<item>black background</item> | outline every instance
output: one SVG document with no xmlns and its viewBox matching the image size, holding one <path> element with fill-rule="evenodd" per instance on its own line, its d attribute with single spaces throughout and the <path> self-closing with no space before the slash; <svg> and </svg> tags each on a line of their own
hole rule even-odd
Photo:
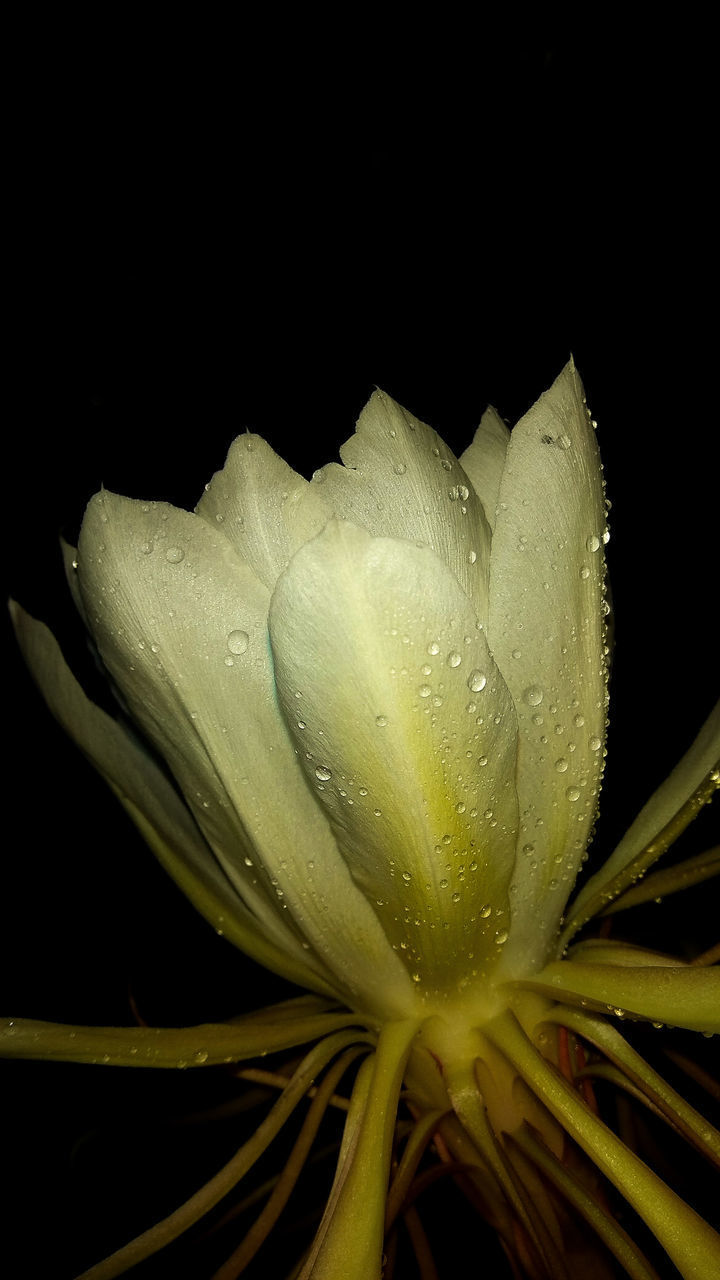
<svg viewBox="0 0 720 1280">
<path fill-rule="evenodd" d="M 714 251 L 707 34 L 688 25 L 635 33 L 591 16 L 581 31 L 553 21 L 504 36 L 414 20 L 399 32 L 348 11 L 343 28 L 272 16 L 264 30 L 124 27 L 36 32 L 18 45 L 19 89 L 11 121 L 8 370 L 5 564 L 8 591 L 55 627 L 74 663 L 86 660 L 65 596 L 56 535 L 75 538 L 85 503 L 101 483 L 121 493 L 193 506 L 236 433 L 248 427 L 261 433 L 304 475 L 336 454 L 375 384 L 381 386 L 463 451 L 488 401 L 516 421 L 574 353 L 596 419 L 612 507 L 609 558 L 617 624 L 608 765 L 596 849 L 606 852 L 686 748 L 717 696 L 718 429 Z M 214 935 L 164 876 L 101 784 L 47 715 L 8 636 L 5 788 L 8 837 L 3 865 L 2 1008 L 11 1014 L 84 1023 L 129 1022 L 129 991 L 149 1023 L 168 1024 L 218 1019 L 288 992 Z M 187 1109 L 220 1087 L 191 1080 L 42 1064 L 10 1065 L 8 1114 L 19 1209 L 37 1225 L 29 1252 L 35 1272 L 67 1277 L 113 1243 L 124 1213 L 140 1215 L 169 1174 L 146 1133 L 157 1110 Z M 636 914 L 637 936 L 689 956 L 714 942 L 717 911 L 706 887 Z M 112 1124 L 130 1133 L 121 1155 L 100 1143 L 99 1166 L 118 1165 L 107 1189 L 79 1137 Z M 698 852 L 713 838 L 707 814 L 684 846 Z M 126 1211 L 127 1184 L 140 1208 Z"/>
</svg>

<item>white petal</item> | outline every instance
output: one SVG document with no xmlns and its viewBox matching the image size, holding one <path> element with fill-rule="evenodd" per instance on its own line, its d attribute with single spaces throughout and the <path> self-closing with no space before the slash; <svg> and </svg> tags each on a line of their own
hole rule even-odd
<svg viewBox="0 0 720 1280">
<path fill-rule="evenodd" d="M 490 528 L 494 530 L 496 509 L 510 435 L 508 427 L 494 408 L 489 406 L 482 418 L 471 445 L 464 451 L 459 460 L 481 501 Z"/>
<path fill-rule="evenodd" d="M 231 446 L 223 469 L 214 475 L 196 507 L 196 513 L 227 537 L 235 549 L 267 587 L 272 589 L 279 573 L 285 568 L 295 550 L 323 527 L 329 515 L 316 489 L 300 476 L 259 436 L 248 433 L 237 438 Z"/>
<path fill-rule="evenodd" d="M 268 940 L 222 870 L 180 797 L 152 757 L 122 726 L 88 698 L 66 664 L 56 639 L 45 625 L 29 616 L 15 602 L 11 602 L 11 615 L 19 643 L 28 666 L 53 715 L 112 788 L 168 872 L 215 929 L 261 963 L 294 981 L 327 990 L 332 988 L 310 969 L 300 949 L 294 958 Z"/>
<path fill-rule="evenodd" d="M 105 663 L 137 720 L 168 762 L 202 830 L 235 887 L 270 938 L 324 973 L 331 968 L 336 986 L 362 1003 L 376 987 L 378 970 L 383 970 L 388 1005 L 409 985 L 362 894 L 354 886 L 323 815 L 306 784 L 276 699 L 267 632 L 268 591 L 223 537 L 196 516 L 163 504 L 141 503 L 103 493 L 92 499 L 80 534 L 79 581 L 89 621 Z"/>
<path fill-rule="evenodd" d="M 328 811 L 342 852 L 424 994 L 443 986 L 465 985 L 497 958 L 508 927 L 507 887 L 514 857 L 516 822 L 514 779 L 516 724 L 512 705 L 469 601 L 453 575 L 434 552 L 397 539 L 375 538 L 348 521 L 331 521 L 322 534 L 300 550 L 277 583 L 269 616 L 278 691 L 295 736 L 308 779 Z"/>
<path fill-rule="evenodd" d="M 447 564 L 472 600 L 479 619 L 484 622 L 487 615 L 487 583 L 490 531 L 483 508 L 462 466 L 435 431 L 415 418 L 381 391 L 375 392 L 362 412 L 355 433 L 340 450 L 344 466 L 330 464 L 314 474 L 313 484 L 322 483 L 322 497 L 335 515 L 353 520 L 375 535 L 406 538 L 429 545 Z"/>
<path fill-rule="evenodd" d="M 606 665 L 604 655 L 604 553 L 605 510 L 599 453 L 579 378 L 571 363 L 512 431 L 501 482 L 492 547 L 488 635 L 492 653 L 514 698 L 519 723 L 518 788 L 521 827 L 513 901 L 513 939 L 527 939 L 526 963 L 542 958 L 555 930 L 587 844 L 596 809 L 602 769 L 606 708 Z"/>
</svg>

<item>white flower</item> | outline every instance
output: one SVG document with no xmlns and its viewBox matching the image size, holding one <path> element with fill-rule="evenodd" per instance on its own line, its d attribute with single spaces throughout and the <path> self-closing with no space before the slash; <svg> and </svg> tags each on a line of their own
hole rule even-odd
<svg viewBox="0 0 720 1280">
<path fill-rule="evenodd" d="M 215 927 L 265 966 L 347 1009 L 380 1039 L 372 1079 L 361 1071 L 346 1133 L 355 1173 L 344 1174 L 303 1275 L 331 1276 L 348 1248 L 357 1252 L 356 1276 L 377 1275 L 389 1152 L 387 1125 L 404 1074 L 420 1112 L 453 1107 L 481 1158 L 489 1205 L 504 1197 L 520 1221 L 538 1275 L 553 1273 L 553 1254 L 499 1150 L 502 1134 L 540 1124 L 551 1150 L 564 1127 L 643 1213 L 685 1275 L 709 1276 L 717 1258 L 716 1236 L 631 1154 L 547 1074 L 558 1048 L 533 1049 L 541 1026 L 559 1021 L 604 1050 L 654 1097 L 659 1087 L 608 1038 L 592 1012 L 609 1009 L 704 1030 L 717 1030 L 718 973 L 598 939 L 565 950 L 579 927 L 630 889 L 716 787 L 720 734 L 718 707 L 690 752 L 568 911 L 567 904 L 591 838 L 602 777 L 607 706 L 606 512 L 598 444 L 572 362 L 511 432 L 491 408 L 459 460 L 432 430 L 379 391 L 370 399 L 340 457 L 305 482 L 256 435 L 240 436 L 192 513 L 101 491 L 88 506 L 71 575 L 77 600 L 106 670 L 131 717 L 171 772 L 173 783 L 137 739 L 83 697 L 47 630 L 15 610 L 20 640 L 50 706 L 107 779 L 169 871 Z M 364 1184 L 376 1189 L 362 1246 L 349 1205 Z M 544 1122 L 516 1094 L 517 1075 L 545 1102 Z"/>
</svg>

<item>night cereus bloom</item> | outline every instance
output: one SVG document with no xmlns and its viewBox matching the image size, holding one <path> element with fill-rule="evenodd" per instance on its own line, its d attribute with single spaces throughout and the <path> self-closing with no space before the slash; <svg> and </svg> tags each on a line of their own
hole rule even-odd
<svg viewBox="0 0 720 1280">
<path fill-rule="evenodd" d="M 372 396 L 340 457 L 305 482 L 256 435 L 239 436 L 193 512 L 100 492 L 90 502 L 68 572 L 73 593 L 103 665 L 147 745 L 84 697 L 47 629 L 13 607 L 21 646 L 50 707 L 109 783 L 164 865 L 215 928 L 261 964 L 314 993 L 227 1024 L 175 1030 L 72 1028 L 18 1021 L 5 1025 L 4 1053 L 165 1067 L 231 1061 L 317 1042 L 291 1074 L 276 1073 L 283 1091 L 252 1141 L 180 1210 L 86 1274 L 103 1280 L 162 1247 L 231 1192 L 314 1082 L 320 1080 L 295 1162 L 218 1276 L 239 1276 L 280 1213 L 327 1103 L 352 1065 L 349 1105 L 335 1182 L 317 1233 L 293 1275 L 316 1280 L 376 1280 L 403 1215 L 417 1246 L 420 1229 L 412 1205 L 421 1158 L 464 1168 L 463 1185 L 496 1228 L 517 1276 L 563 1278 L 589 1223 L 601 1241 L 592 1274 L 653 1277 L 653 1266 L 619 1225 L 597 1189 L 606 1177 L 643 1217 L 683 1277 L 720 1275 L 720 1241 L 710 1226 L 602 1121 L 589 1080 L 594 1070 L 633 1090 L 713 1160 L 720 1160 L 720 1136 L 632 1049 L 617 1024 L 622 1016 L 714 1033 L 720 1025 L 720 978 L 710 953 L 691 964 L 581 929 L 592 919 L 708 877 L 718 870 L 718 852 L 642 879 L 719 784 L 720 707 L 614 851 L 571 899 L 595 823 L 603 766 L 607 708 L 606 506 L 597 442 L 572 362 L 511 432 L 491 408 L 459 460 L 432 430 L 379 391 Z M 394 1135 L 399 1104 L 406 1124 Z"/>
</svg>

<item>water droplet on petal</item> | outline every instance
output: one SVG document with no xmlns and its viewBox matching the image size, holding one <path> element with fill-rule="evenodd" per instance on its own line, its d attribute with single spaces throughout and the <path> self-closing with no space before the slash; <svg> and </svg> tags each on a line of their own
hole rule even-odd
<svg viewBox="0 0 720 1280">
<path fill-rule="evenodd" d="M 559 772 L 563 772 L 567 771 L 568 767 L 568 761 L 562 757 L 555 761 L 555 769 Z"/>
<path fill-rule="evenodd" d="M 166 550 L 166 560 L 171 563 L 180 563 L 184 558 L 185 553 L 183 549 L 174 545 Z"/>
<path fill-rule="evenodd" d="M 530 685 L 524 692 L 523 697 L 526 703 L 531 706 L 537 706 L 542 702 L 544 695 L 543 691 L 538 685 Z"/>
<path fill-rule="evenodd" d="M 595 534 L 590 534 L 586 541 L 586 546 L 587 550 L 593 553 L 599 550 L 601 543 L 599 537 Z"/>
<path fill-rule="evenodd" d="M 315 767 L 315 775 L 319 781 L 328 781 L 332 776 L 332 771 L 324 765 Z"/>
<path fill-rule="evenodd" d="M 242 630 L 234 630 L 228 634 L 227 641 L 227 646 L 231 653 L 237 655 L 241 655 L 247 651 L 249 644 L 249 637 L 248 633 Z"/>
<path fill-rule="evenodd" d="M 447 665 L 453 668 L 458 667 L 462 661 L 461 655 L 457 651 L 453 651 L 448 654 L 447 661 Z"/>
<path fill-rule="evenodd" d="M 387 726 L 388 722 L 387 716 L 381 714 L 375 717 L 375 722 L 378 727 L 383 727 Z"/>
<path fill-rule="evenodd" d="M 487 678 L 480 670 L 476 669 L 470 673 L 467 682 L 467 684 L 471 691 L 476 692 L 482 691 L 485 687 L 487 683 Z"/>
</svg>

